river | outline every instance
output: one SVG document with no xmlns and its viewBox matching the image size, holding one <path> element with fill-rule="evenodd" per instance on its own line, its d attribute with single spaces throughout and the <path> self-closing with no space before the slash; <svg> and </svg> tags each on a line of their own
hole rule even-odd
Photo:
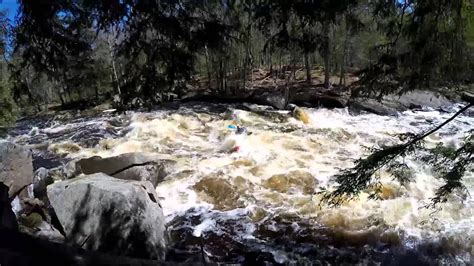
<svg viewBox="0 0 474 266">
<path fill-rule="evenodd" d="M 336 208 L 321 204 L 321 191 L 335 186 L 331 177 L 340 170 L 352 166 L 355 159 L 368 154 L 370 148 L 400 143 L 397 134 L 421 132 L 438 125 L 462 106 L 453 106 L 446 113 L 434 110 L 407 111 L 395 116 L 380 116 L 372 114 L 351 115 L 347 109 L 319 109 L 305 108 L 310 120 L 307 125 L 295 119 L 286 111 L 277 111 L 256 105 L 229 105 L 190 103 L 175 109 L 165 109 L 148 112 L 131 112 L 120 115 L 101 113 L 94 116 L 57 116 L 19 121 L 8 139 L 34 148 L 35 167 L 54 167 L 69 160 L 97 155 L 107 157 L 129 152 L 149 153 L 177 161 L 178 171 L 156 187 L 167 220 L 172 246 L 168 255 L 169 260 L 174 262 L 207 261 L 231 263 L 334 264 L 469 264 L 474 262 L 474 200 L 468 196 L 465 200 L 455 196 L 436 209 L 425 207 L 442 181 L 435 178 L 429 167 L 413 158 L 404 158 L 414 174 L 414 182 L 402 186 L 386 171 L 378 171 L 382 181 L 381 201 L 368 199 L 368 192 L 361 193 L 358 199 L 349 201 Z M 457 146 L 474 126 L 474 117 L 460 116 L 440 131 L 428 137 L 426 145 L 433 146 L 440 142 Z M 232 112 L 251 134 L 235 135 L 228 127 L 232 118 Z M 474 194 L 474 174 L 470 170 L 464 180 L 470 194 Z M 235 146 L 239 147 L 238 151 L 230 152 Z"/>
</svg>

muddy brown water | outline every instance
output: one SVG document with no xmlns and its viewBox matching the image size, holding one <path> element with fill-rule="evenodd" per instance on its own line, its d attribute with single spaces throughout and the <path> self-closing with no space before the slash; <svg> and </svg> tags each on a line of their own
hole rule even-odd
<svg viewBox="0 0 474 266">
<path fill-rule="evenodd" d="M 130 152 L 150 153 L 178 162 L 177 172 L 156 188 L 168 222 L 171 244 L 167 259 L 172 262 L 263 264 L 326 264 L 397 265 L 472 264 L 474 260 L 474 200 L 470 197 L 464 199 L 454 196 L 436 210 L 424 208 L 441 182 L 429 168 L 414 158 L 405 159 L 415 177 L 415 182 L 405 185 L 398 184 L 388 172 L 380 171 L 382 183 L 381 200 L 369 200 L 367 192 L 335 209 L 321 204 L 321 191 L 335 186 L 331 177 L 341 169 L 352 166 L 355 159 L 368 154 L 367 148 L 399 143 L 398 133 L 418 133 L 442 122 L 461 106 L 453 106 L 448 113 L 434 110 L 409 111 L 390 117 L 367 114 L 352 115 L 345 109 L 318 109 L 304 108 L 310 119 L 307 125 L 291 117 L 289 113 L 255 105 L 229 105 L 188 103 L 175 110 L 158 110 L 151 112 L 131 112 L 120 115 L 105 113 L 90 117 L 82 117 L 74 115 L 20 121 L 10 134 L 9 139 L 33 148 L 35 168 L 42 167 L 50 168 L 74 159 L 97 155 L 105 157 Z M 474 118 L 462 115 L 438 133 L 428 137 L 426 145 L 433 146 L 440 142 L 457 146 L 474 126 Z M 237 135 L 227 127 L 231 122 L 233 113 L 252 135 Z M 470 168 L 464 180 L 470 194 L 474 189 L 474 175 Z M 238 145 L 238 152 L 229 152 Z"/>
</svg>

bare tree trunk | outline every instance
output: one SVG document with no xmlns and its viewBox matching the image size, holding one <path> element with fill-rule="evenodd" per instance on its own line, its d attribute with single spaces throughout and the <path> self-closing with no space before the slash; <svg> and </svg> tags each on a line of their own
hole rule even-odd
<svg viewBox="0 0 474 266">
<path fill-rule="evenodd" d="M 325 68 L 324 81 L 324 86 L 327 90 L 328 89 L 330 85 L 330 57 L 330 51 L 329 46 L 330 48 L 329 35 L 329 29 L 330 31 L 329 25 L 329 21 L 324 21 L 323 24 L 323 33 L 324 35 L 323 48 Z"/>
<path fill-rule="evenodd" d="M 41 111 L 41 103 L 33 96 L 33 92 L 31 87 L 30 68 L 28 67 L 27 66 L 26 71 L 27 71 L 25 81 L 27 87 L 28 93 L 28 98 L 30 103 L 34 105 L 38 113 L 39 112 Z"/>
<path fill-rule="evenodd" d="M 109 52 L 111 60 L 113 74 L 115 79 L 116 87 L 116 91 L 118 95 L 121 95 L 121 87 L 117 71 L 115 60 L 115 56 L 113 50 L 112 40 L 110 35 L 108 35 L 107 41 L 109 48 Z"/>
<path fill-rule="evenodd" d="M 95 98 L 98 103 L 99 101 L 99 90 L 97 85 L 94 87 L 95 91 Z"/>
<path fill-rule="evenodd" d="M 343 47 L 343 51 L 340 69 L 340 79 L 339 83 L 340 87 L 341 85 L 346 86 L 345 70 L 346 60 L 346 56 L 348 48 L 348 41 L 350 37 L 349 35 L 348 28 L 349 27 L 347 18 L 346 20 L 345 18 L 345 27 L 344 31 L 345 33 L 345 37 Z"/>
<path fill-rule="evenodd" d="M 206 67 L 208 82 L 208 86 L 211 87 L 211 75 L 209 59 L 209 54 L 207 46 L 205 46 L 205 53 Z"/>
<path fill-rule="evenodd" d="M 311 67 L 309 61 L 309 55 L 306 51 L 304 54 L 304 62 L 306 70 L 306 81 L 308 84 L 309 86 L 312 82 L 311 71 Z"/>
</svg>

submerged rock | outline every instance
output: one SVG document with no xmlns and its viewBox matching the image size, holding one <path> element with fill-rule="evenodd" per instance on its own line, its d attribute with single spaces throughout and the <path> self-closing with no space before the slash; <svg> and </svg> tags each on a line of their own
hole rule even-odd
<svg viewBox="0 0 474 266">
<path fill-rule="evenodd" d="M 54 153 L 55 154 L 63 155 L 66 154 L 74 154 L 79 152 L 80 150 L 81 152 L 81 148 L 78 144 L 66 142 L 64 143 L 49 145 L 48 150 Z"/>
<path fill-rule="evenodd" d="M 104 158 L 97 156 L 77 161 L 76 167 L 85 174 L 104 173 L 120 179 L 128 180 L 149 181 L 155 186 L 174 170 L 175 161 L 169 160 L 158 160 L 140 153 L 127 153 L 112 157 Z"/>
<path fill-rule="evenodd" d="M 9 197 L 11 197 L 22 189 L 24 189 L 20 195 L 21 199 L 27 197 L 27 193 L 25 187 L 33 183 L 33 173 L 32 154 L 30 150 L 26 148 L 10 142 L 2 142 L 0 144 L 0 182 L 9 187 Z"/>
<path fill-rule="evenodd" d="M 194 186 L 194 190 L 203 193 L 206 199 L 211 203 L 215 205 L 216 209 L 223 210 L 228 210 L 236 208 L 242 205 L 238 203 L 239 194 L 237 193 L 237 189 L 226 180 L 221 178 L 215 177 L 206 177 L 197 182 Z"/>
<path fill-rule="evenodd" d="M 317 180 L 309 173 L 302 171 L 292 171 L 287 174 L 280 174 L 274 175 L 268 179 L 263 182 L 263 187 L 270 189 L 283 193 L 288 193 L 294 188 L 302 191 L 303 193 L 308 194 L 314 193 L 316 185 L 318 184 Z"/>
<path fill-rule="evenodd" d="M 113 254 L 152 259 L 163 258 L 166 246 L 166 236 L 165 223 L 162 209 L 158 201 L 158 197 L 151 183 L 144 181 L 130 181 L 118 179 L 100 173 L 54 183 L 48 187 L 48 196 L 68 239 L 75 243 L 87 249 L 113 253 Z"/>
</svg>

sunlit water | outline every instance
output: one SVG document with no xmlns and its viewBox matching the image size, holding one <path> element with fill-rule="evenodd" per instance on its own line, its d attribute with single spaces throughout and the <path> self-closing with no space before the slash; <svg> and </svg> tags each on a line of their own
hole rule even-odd
<svg viewBox="0 0 474 266">
<path fill-rule="evenodd" d="M 415 181 L 403 187 L 384 171 L 379 172 L 383 184 L 381 200 L 368 200 L 368 193 L 362 193 L 358 199 L 350 201 L 337 208 L 331 208 L 321 204 L 320 192 L 333 186 L 332 176 L 342 169 L 352 166 L 355 159 L 368 154 L 367 148 L 399 143 L 398 134 L 410 132 L 417 133 L 431 128 L 451 116 L 461 106 L 453 106 L 450 113 L 434 111 L 408 111 L 392 117 L 371 114 L 351 115 L 346 109 L 305 109 L 311 120 L 307 125 L 293 118 L 287 111 L 273 111 L 261 106 L 249 105 L 226 105 L 190 104 L 175 110 L 161 110 L 147 113 L 133 112 L 123 115 L 104 114 L 93 118 L 76 118 L 61 122 L 56 118 L 20 122 L 9 138 L 35 148 L 35 166 L 53 166 L 72 159 L 96 155 L 107 157 L 129 152 L 153 153 L 178 162 L 177 172 L 158 185 L 157 190 L 166 216 L 173 245 L 169 257 L 179 261 L 207 260 L 234 263 L 242 262 L 299 263 L 374 263 L 391 264 L 406 263 L 423 264 L 444 263 L 469 264 L 474 262 L 474 199 L 453 197 L 438 209 L 425 208 L 442 182 L 436 179 L 430 168 L 411 158 L 405 159 L 415 175 Z M 457 146 L 474 126 L 474 117 L 460 116 L 439 132 L 427 138 L 427 145 L 433 146 L 440 142 Z M 231 122 L 231 113 L 235 113 L 241 125 L 246 126 L 252 135 L 236 135 L 227 127 Z M 474 176 L 471 170 L 464 179 L 470 193 L 474 193 Z M 232 152 L 236 145 L 240 149 L 236 152 Z"/>
</svg>

